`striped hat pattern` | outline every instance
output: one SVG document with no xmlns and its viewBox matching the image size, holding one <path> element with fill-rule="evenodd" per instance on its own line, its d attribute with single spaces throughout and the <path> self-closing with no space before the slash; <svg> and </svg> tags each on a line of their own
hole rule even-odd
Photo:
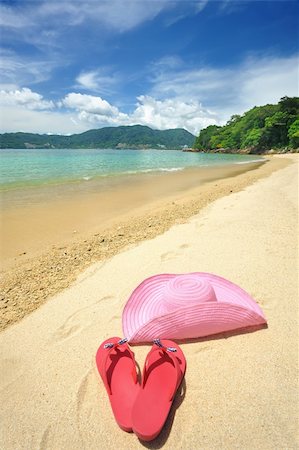
<svg viewBox="0 0 299 450">
<path fill-rule="evenodd" d="M 133 291 L 125 306 L 122 317 L 123 334 L 128 338 L 129 342 L 134 343 L 148 342 L 158 338 L 163 339 L 185 339 L 198 338 L 223 332 L 242 329 L 265 324 L 266 320 L 262 310 L 250 295 L 238 286 L 222 277 L 210 273 L 197 272 L 185 274 L 159 274 L 146 279 Z"/>
</svg>

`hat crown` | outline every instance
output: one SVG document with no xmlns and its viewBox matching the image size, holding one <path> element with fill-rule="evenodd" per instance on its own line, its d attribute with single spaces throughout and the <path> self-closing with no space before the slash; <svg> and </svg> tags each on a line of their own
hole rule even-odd
<svg viewBox="0 0 299 450">
<path fill-rule="evenodd" d="M 180 275 L 172 278 L 164 285 L 163 296 L 163 302 L 168 310 L 175 310 L 179 308 L 207 302 L 216 302 L 217 300 L 215 292 L 210 282 L 204 278 L 199 277 L 195 274 L 187 274 L 185 275 Z"/>
</svg>

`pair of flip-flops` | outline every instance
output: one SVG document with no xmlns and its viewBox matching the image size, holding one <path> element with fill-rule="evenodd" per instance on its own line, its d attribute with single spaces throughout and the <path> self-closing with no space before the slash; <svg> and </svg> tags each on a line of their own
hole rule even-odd
<svg viewBox="0 0 299 450">
<path fill-rule="evenodd" d="M 108 394 L 110 402 L 116 421 L 121 428 L 128 432 L 132 431 L 141 439 L 147 441 L 153 440 L 160 433 L 167 418 L 176 393 L 183 379 L 186 368 L 186 362 L 183 352 L 177 344 L 168 340 L 155 340 L 152 348 L 148 354 L 144 366 L 141 385 L 138 380 L 136 361 L 126 339 L 122 339 L 118 337 L 113 337 L 103 342 L 96 353 L 96 364 Z"/>
</svg>

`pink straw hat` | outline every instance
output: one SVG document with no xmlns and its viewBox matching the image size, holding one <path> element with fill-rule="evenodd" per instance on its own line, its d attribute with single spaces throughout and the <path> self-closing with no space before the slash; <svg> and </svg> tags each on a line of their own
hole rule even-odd
<svg viewBox="0 0 299 450">
<path fill-rule="evenodd" d="M 233 283 L 219 276 L 208 273 L 197 272 L 186 274 L 166 274 L 156 275 L 146 279 L 133 291 L 125 306 L 122 317 L 123 334 L 133 343 L 147 342 L 157 338 L 166 339 L 179 339 L 197 338 L 224 332 L 266 324 L 266 320 L 262 310 L 252 298 L 242 289 Z"/>
</svg>

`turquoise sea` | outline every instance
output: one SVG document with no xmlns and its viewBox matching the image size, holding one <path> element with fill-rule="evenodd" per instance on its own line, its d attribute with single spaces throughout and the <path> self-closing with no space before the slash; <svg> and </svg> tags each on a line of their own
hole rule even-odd
<svg viewBox="0 0 299 450">
<path fill-rule="evenodd" d="M 125 175 L 142 173 L 178 171 L 188 167 L 205 167 L 232 164 L 243 164 L 263 159 L 256 156 L 195 153 L 169 150 L 121 150 L 109 149 L 105 150 L 95 149 L 35 149 L 31 150 L 25 149 L 0 150 L 0 191 L 8 191 L 20 188 L 67 184 L 72 183 L 87 183 L 91 180 L 113 178 Z"/>
</svg>

